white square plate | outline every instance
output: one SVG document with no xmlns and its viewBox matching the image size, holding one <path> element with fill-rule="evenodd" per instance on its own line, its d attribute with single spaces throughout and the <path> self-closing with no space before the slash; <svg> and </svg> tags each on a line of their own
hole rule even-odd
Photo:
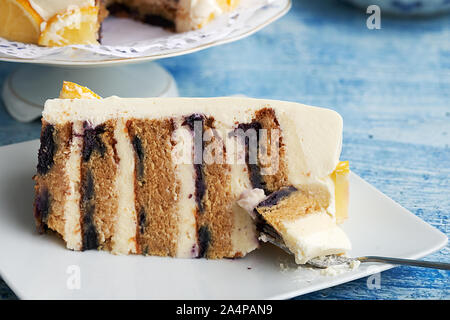
<svg viewBox="0 0 450 320">
<path fill-rule="evenodd" d="M 105 252 L 90 251 L 84 252 L 73 252 L 65 249 L 62 241 L 54 235 L 40 235 L 36 232 L 32 213 L 33 185 L 31 178 L 34 174 L 39 142 L 35 141 L 0 147 L 0 274 L 20 299 L 285 299 L 333 286 L 385 270 L 393 266 L 385 264 L 362 264 L 358 269 L 334 276 L 327 276 L 309 268 L 281 268 L 280 263 L 292 265 L 293 259 L 278 249 L 267 245 L 241 259 L 212 261 L 203 259 L 181 259 L 135 256 L 115 256 Z M 421 258 L 444 247 L 447 242 L 447 237 L 378 191 L 352 172 L 350 176 L 351 199 L 350 204 L 350 218 L 343 226 L 353 244 L 352 256 L 365 255 L 380 255 L 407 258 Z M 76 282 L 72 282 L 79 274 L 80 288 L 76 288 Z"/>
</svg>

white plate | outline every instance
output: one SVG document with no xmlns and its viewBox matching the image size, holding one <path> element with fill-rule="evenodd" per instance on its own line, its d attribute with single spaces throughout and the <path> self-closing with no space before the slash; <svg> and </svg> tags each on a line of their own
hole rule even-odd
<svg viewBox="0 0 450 320">
<path fill-rule="evenodd" d="M 333 286 L 388 269 L 393 266 L 382 264 L 363 264 L 357 269 L 334 277 L 322 275 L 317 271 L 305 268 L 282 270 L 279 262 L 292 264 L 292 259 L 280 250 L 269 245 L 241 259 L 212 261 L 203 259 L 181 259 L 135 256 L 115 256 L 108 253 L 95 251 L 73 252 L 65 249 L 62 242 L 54 235 L 37 235 L 32 214 L 33 184 L 31 177 L 34 173 L 39 142 L 35 141 L 0 147 L 0 275 L 21 299 L 281 299 L 292 297 Z M 351 192 L 350 219 L 343 225 L 354 246 L 351 255 L 381 255 L 408 258 L 419 258 L 445 247 L 447 237 L 378 191 L 353 173 L 350 177 Z M 74 289 L 72 279 L 80 272 L 81 289 Z"/>
<path fill-rule="evenodd" d="M 211 47 L 235 41 L 251 35 L 279 18 L 289 11 L 291 4 L 291 0 L 246 0 L 234 11 L 220 16 L 200 30 L 181 33 L 172 33 L 161 28 L 126 19 L 120 19 L 112 17 L 107 18 L 102 26 L 102 45 L 75 45 L 56 48 L 40 47 L 35 45 L 13 42 L 0 38 L 0 60 L 16 62 L 66 66 L 90 66 L 119 64 L 147 61 L 187 54 Z"/>
</svg>

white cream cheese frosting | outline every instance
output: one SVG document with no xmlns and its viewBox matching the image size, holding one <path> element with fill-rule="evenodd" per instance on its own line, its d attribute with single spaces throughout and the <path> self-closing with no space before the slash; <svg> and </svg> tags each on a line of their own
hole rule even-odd
<svg viewBox="0 0 450 320">
<path fill-rule="evenodd" d="M 283 222 L 285 230 L 282 235 L 286 245 L 295 255 L 296 264 L 304 264 L 311 259 L 317 257 L 333 254 L 341 254 L 351 250 L 351 244 L 347 236 L 344 232 L 326 212 L 322 211 L 310 213 L 291 221 Z"/>
<path fill-rule="evenodd" d="M 117 217 L 114 226 L 114 234 L 112 240 L 112 253 L 117 254 L 121 254 L 136 253 L 136 229 L 137 225 L 136 210 L 134 202 L 134 173 L 135 167 L 133 149 L 131 142 L 127 139 L 126 130 L 126 123 L 122 120 L 118 120 L 116 126 L 113 137 L 116 139 L 116 147 L 117 155 L 120 160 L 118 166 L 118 172 L 115 185 L 118 197 Z"/>
<path fill-rule="evenodd" d="M 79 205 L 80 197 L 79 187 L 81 178 L 80 171 L 80 166 L 79 155 L 81 154 L 82 146 L 82 140 L 81 136 L 82 130 L 82 123 L 78 121 L 73 123 L 73 130 L 75 134 L 72 138 L 69 154 L 65 169 L 68 177 L 70 177 L 69 182 L 69 186 L 64 207 L 65 230 L 64 239 L 69 249 L 77 250 L 81 250 L 82 244 L 80 217 L 80 209 Z"/>
<path fill-rule="evenodd" d="M 175 161 L 175 170 L 178 181 L 182 181 L 180 187 L 180 191 L 178 197 L 178 214 L 179 218 L 177 246 L 177 257 L 186 258 L 196 257 L 198 253 L 196 248 L 197 244 L 197 231 L 195 214 L 197 206 L 193 195 L 195 188 L 195 172 L 193 166 L 185 163 L 183 157 L 191 159 L 192 155 L 190 152 L 185 154 L 175 154 L 175 148 L 172 152 L 172 156 Z M 180 124 L 182 123 L 177 123 L 177 128 L 172 135 L 172 141 L 174 141 L 175 145 L 180 147 L 179 150 L 186 151 L 191 151 L 193 143 L 193 138 L 191 132 Z"/>
</svg>

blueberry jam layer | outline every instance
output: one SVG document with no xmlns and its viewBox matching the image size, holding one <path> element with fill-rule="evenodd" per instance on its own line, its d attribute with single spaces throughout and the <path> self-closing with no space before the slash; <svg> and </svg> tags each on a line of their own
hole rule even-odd
<svg viewBox="0 0 450 320">
<path fill-rule="evenodd" d="M 284 187 L 279 190 L 272 193 L 264 200 L 258 204 L 257 208 L 262 207 L 271 207 L 276 205 L 283 199 L 287 197 L 291 194 L 296 191 L 298 191 L 298 189 L 293 186 L 287 186 L 289 187 Z"/>
<path fill-rule="evenodd" d="M 46 174 L 52 167 L 54 163 L 54 156 L 56 152 L 56 145 L 54 139 L 54 133 L 55 129 L 53 125 L 47 124 L 44 128 L 41 133 L 40 142 L 40 148 L 38 152 L 38 159 L 37 172 L 42 175 Z"/>
<path fill-rule="evenodd" d="M 250 135 L 246 134 L 249 129 L 255 131 L 256 135 L 256 141 L 251 142 L 256 144 L 256 158 L 259 153 L 260 144 L 259 141 L 259 133 L 262 128 L 261 123 L 257 121 L 253 121 L 250 123 L 240 123 L 237 127 L 234 132 L 234 136 L 238 136 L 238 130 L 240 129 L 244 134 L 245 155 L 245 159 L 249 172 L 249 178 L 253 188 L 263 189 L 266 195 L 270 193 L 265 182 L 263 177 L 261 173 L 261 169 L 257 161 L 254 163 L 250 163 L 249 158 L 250 154 L 249 147 L 250 139 Z"/>
<path fill-rule="evenodd" d="M 185 117 L 182 126 L 188 126 L 194 138 L 194 157 L 195 183 L 195 198 L 199 212 L 202 213 L 204 212 L 203 199 L 206 193 L 206 184 L 203 167 L 204 167 L 202 156 L 204 147 L 203 136 L 204 128 L 205 116 L 200 114 L 192 114 L 192 115 Z M 195 126 L 196 121 L 200 125 Z"/>
<path fill-rule="evenodd" d="M 95 195 L 94 180 L 92 172 L 89 170 L 87 170 L 82 177 L 81 186 L 81 197 L 80 201 L 81 213 L 82 245 L 82 251 L 86 250 L 97 249 L 99 244 L 98 241 L 98 237 L 96 227 L 94 222 L 95 204 Z"/>
<path fill-rule="evenodd" d="M 89 161 L 91 156 L 94 151 L 98 151 L 103 158 L 106 151 L 106 147 L 101 137 L 102 134 L 105 133 L 105 129 L 104 125 L 99 125 L 95 127 L 90 127 L 88 123 L 84 121 L 83 126 L 84 130 L 83 141 L 82 158 L 85 162 Z"/>
<path fill-rule="evenodd" d="M 205 257 L 210 246 L 211 240 L 211 233 L 209 229 L 205 224 L 198 229 L 198 241 L 199 251 L 198 258 L 200 258 Z"/>
<path fill-rule="evenodd" d="M 144 208 L 141 208 L 141 209 L 138 215 L 138 224 L 139 232 L 142 234 L 144 234 L 147 221 L 146 213 Z"/>
<path fill-rule="evenodd" d="M 144 150 L 143 148 L 141 139 L 136 135 L 132 138 L 132 145 L 134 150 L 137 157 L 136 162 L 137 178 L 142 181 L 144 170 Z"/>
<path fill-rule="evenodd" d="M 194 164 L 194 169 L 196 178 L 195 181 L 195 198 L 199 212 L 202 213 L 204 212 L 203 199 L 206 193 L 206 186 L 204 174 L 203 169 L 203 165 L 201 164 Z"/>
<path fill-rule="evenodd" d="M 81 193 L 80 205 L 81 209 L 82 246 L 82 251 L 86 250 L 97 249 L 99 245 L 97 230 L 94 222 L 95 206 L 95 194 L 94 179 L 92 171 L 88 168 L 82 171 L 82 176 L 80 189 Z M 99 125 L 95 127 L 90 126 L 88 122 L 84 121 L 83 126 L 84 131 L 83 134 L 82 161 L 86 163 L 90 160 L 92 155 L 96 150 L 103 158 L 106 148 L 101 137 L 105 130 L 103 125 Z"/>
</svg>

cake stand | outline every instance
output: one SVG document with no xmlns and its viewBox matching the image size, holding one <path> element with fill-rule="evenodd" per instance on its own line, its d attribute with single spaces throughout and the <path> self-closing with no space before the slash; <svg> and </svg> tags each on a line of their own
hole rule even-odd
<svg viewBox="0 0 450 320">
<path fill-rule="evenodd" d="M 46 99 L 57 97 L 63 81 L 71 81 L 88 87 L 103 97 L 114 95 L 125 97 L 178 97 L 177 85 L 170 73 L 154 61 L 158 59 L 187 54 L 247 37 L 283 16 L 291 8 L 291 0 L 247 0 L 248 6 L 222 16 L 200 30 L 179 34 L 174 34 L 158 27 L 145 25 L 126 19 L 108 18 L 103 25 L 103 37 L 105 41 L 99 46 L 72 46 L 60 48 L 46 48 L 7 41 L 0 38 L 0 61 L 19 62 L 19 66 L 9 74 L 3 85 L 2 96 L 5 107 L 12 117 L 21 122 L 30 122 L 40 117 Z"/>
</svg>

